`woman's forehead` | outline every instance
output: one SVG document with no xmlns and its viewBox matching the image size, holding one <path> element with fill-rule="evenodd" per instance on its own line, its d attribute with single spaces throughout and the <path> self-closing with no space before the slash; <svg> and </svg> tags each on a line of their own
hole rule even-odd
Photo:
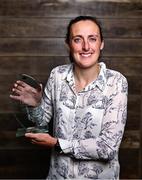
<svg viewBox="0 0 142 180">
<path fill-rule="evenodd" d="M 98 25 L 94 22 L 90 20 L 82 20 L 78 22 L 77 22 L 73 24 L 72 24 L 71 28 L 71 32 L 69 32 L 73 35 L 79 34 L 82 33 L 84 34 L 87 33 L 99 34 L 100 33 Z"/>
</svg>

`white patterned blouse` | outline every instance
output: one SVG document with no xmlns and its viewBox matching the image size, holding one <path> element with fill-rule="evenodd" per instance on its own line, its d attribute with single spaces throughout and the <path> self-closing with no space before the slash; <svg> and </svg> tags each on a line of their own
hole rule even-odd
<svg viewBox="0 0 142 180">
<path fill-rule="evenodd" d="M 101 69 L 97 79 L 88 85 L 80 92 L 76 94 L 75 87 L 73 69 L 73 64 L 59 66 L 53 69 L 51 73 L 45 88 L 41 106 L 34 108 L 29 108 L 29 116 L 30 120 L 38 122 L 42 126 L 46 126 L 52 119 L 53 123 L 53 130 L 54 136 L 58 138 L 62 151 L 58 154 L 53 148 L 50 169 L 47 179 L 81 179 L 119 179 L 119 167 L 118 154 L 120 145 L 124 131 L 125 123 L 126 125 L 127 109 L 127 100 L 128 86 L 126 78 L 120 73 L 113 70 L 107 69 L 105 64 L 101 62 L 100 65 Z"/>
</svg>

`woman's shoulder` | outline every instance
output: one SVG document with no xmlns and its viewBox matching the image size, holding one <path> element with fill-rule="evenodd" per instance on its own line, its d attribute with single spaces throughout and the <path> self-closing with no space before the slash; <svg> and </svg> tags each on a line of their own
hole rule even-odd
<svg viewBox="0 0 142 180">
<path fill-rule="evenodd" d="M 111 69 L 107 69 L 106 71 L 106 75 L 109 80 L 110 77 L 110 79 L 118 81 L 118 80 L 122 80 L 127 82 L 127 77 L 126 79 L 125 75 L 120 72 L 116 70 Z"/>
<path fill-rule="evenodd" d="M 106 79 L 106 80 L 110 82 L 110 81 L 114 82 L 115 81 L 122 80 L 127 82 L 127 77 L 126 79 L 125 75 L 118 71 L 110 68 L 106 66 L 107 65 L 103 62 L 100 63 L 102 70 L 102 71 Z"/>
<path fill-rule="evenodd" d="M 65 65 L 60 65 L 54 68 L 53 71 L 57 71 L 59 73 L 64 73 L 68 72 L 72 65 L 70 64 L 63 64 Z"/>
<path fill-rule="evenodd" d="M 107 86 L 111 88 L 113 87 L 113 88 L 118 90 L 118 87 L 121 91 L 122 92 L 126 92 L 127 94 L 128 88 L 128 83 L 127 79 L 123 74 L 116 70 L 108 69 L 106 70 L 107 78 Z"/>
<path fill-rule="evenodd" d="M 60 75 L 62 77 L 67 76 L 67 75 L 72 67 L 72 64 L 63 64 L 65 65 L 60 65 L 55 67 L 55 68 L 52 69 L 51 73 L 54 77 L 54 75 L 59 77 Z"/>
</svg>

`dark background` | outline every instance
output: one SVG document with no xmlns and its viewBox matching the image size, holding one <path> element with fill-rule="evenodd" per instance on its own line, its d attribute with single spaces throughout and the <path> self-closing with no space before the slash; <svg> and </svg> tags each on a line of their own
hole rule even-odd
<svg viewBox="0 0 142 180">
<path fill-rule="evenodd" d="M 45 178 L 48 172 L 50 151 L 46 149 L 32 145 L 23 138 L 15 138 L 16 129 L 19 125 L 13 114 L 18 113 L 17 115 L 22 121 L 25 117 L 18 112 L 17 105 L 12 103 L 9 97 L 13 82 L 16 80 L 18 74 L 22 73 L 26 73 L 33 76 L 43 83 L 45 83 L 52 68 L 58 65 L 68 63 L 67 51 L 64 43 L 64 39 L 66 31 L 66 26 L 70 19 L 78 15 L 89 15 L 96 16 L 102 24 L 103 32 L 105 40 L 105 48 L 101 59 L 111 68 L 119 71 L 127 77 L 129 85 L 128 114 L 126 129 L 120 151 L 121 174 L 121 178 L 126 179 L 138 179 L 142 178 L 142 90 L 142 4 L 142 0 L 112 1 L 87 1 L 68 0 L 64 1 L 58 0 L 0 0 L 0 178 Z"/>
</svg>

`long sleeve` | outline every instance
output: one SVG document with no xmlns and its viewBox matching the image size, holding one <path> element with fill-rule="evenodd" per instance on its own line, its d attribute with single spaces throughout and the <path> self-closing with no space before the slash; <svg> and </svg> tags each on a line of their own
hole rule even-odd
<svg viewBox="0 0 142 180">
<path fill-rule="evenodd" d="M 51 119 L 53 115 L 53 111 L 52 96 L 52 91 L 54 90 L 53 86 L 54 78 L 54 74 L 55 73 L 51 72 L 50 76 L 44 89 L 43 96 L 41 102 L 41 103 L 38 107 L 34 108 L 31 107 L 27 108 L 28 116 L 29 120 L 33 121 L 34 122 L 39 126 L 44 126 L 48 125 L 48 124 Z"/>
<path fill-rule="evenodd" d="M 109 98 L 106 105 L 104 114 L 102 124 L 101 130 L 98 137 L 80 140 L 76 139 L 70 140 L 63 139 L 59 139 L 59 142 L 62 149 L 65 154 L 69 154 L 75 158 L 80 159 L 101 159 L 105 161 L 110 160 L 114 158 L 118 152 L 121 141 L 123 136 L 125 124 L 126 124 L 127 108 L 127 98 L 128 88 L 127 81 L 124 76 L 120 76 L 116 81 L 116 85 L 112 83 L 112 88 L 110 89 L 113 89 L 109 96 Z"/>
</svg>

